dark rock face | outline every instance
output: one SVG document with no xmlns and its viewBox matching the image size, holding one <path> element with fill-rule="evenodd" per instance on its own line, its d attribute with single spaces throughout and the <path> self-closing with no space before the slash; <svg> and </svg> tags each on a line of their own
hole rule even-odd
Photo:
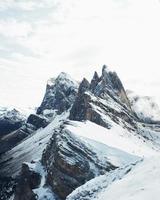
<svg viewBox="0 0 160 200">
<path fill-rule="evenodd" d="M 49 121 L 45 118 L 41 116 L 33 114 L 32 114 L 28 117 L 27 122 L 27 123 L 31 124 L 37 128 L 35 129 L 44 128 L 49 124 Z"/>
<path fill-rule="evenodd" d="M 96 71 L 90 84 L 89 83 L 86 79 L 83 79 L 82 83 L 80 84 L 78 94 L 70 112 L 70 117 L 68 117 L 72 120 L 79 120 L 77 121 L 89 120 L 98 124 L 105 127 L 109 128 L 108 124 L 102 119 L 100 112 L 104 113 L 106 115 L 114 115 L 113 117 L 113 121 L 117 121 L 116 118 L 122 116 L 124 120 L 129 122 L 132 121 L 131 118 L 128 113 L 126 112 L 131 113 L 132 117 L 134 117 L 131 112 L 130 103 L 127 97 L 126 93 L 122 84 L 116 73 L 114 72 L 109 71 L 106 66 L 103 66 L 102 72 L 102 76 L 99 78 L 98 73 L 97 75 Z M 109 102 L 110 101 L 113 105 L 117 103 L 120 108 L 121 106 L 121 112 L 117 112 L 115 109 L 110 107 Z M 94 109 L 93 105 L 98 106 L 102 109 L 98 111 Z M 100 99 L 105 100 L 105 104 L 101 103 L 100 104 Z"/>
<path fill-rule="evenodd" d="M 118 101 L 118 103 L 123 104 L 129 109 L 131 110 L 130 102 L 129 101 L 122 83 L 117 74 L 115 73 L 117 72 L 112 72 L 108 70 L 108 67 L 104 65 L 102 69 L 102 74 L 100 80 L 99 78 L 99 83 L 97 85 L 93 90 L 94 95 L 97 96 L 101 97 L 101 98 L 105 99 L 106 94 L 111 96 L 115 101 Z"/>
<path fill-rule="evenodd" d="M 21 141 L 28 136 L 38 129 L 46 127 L 49 123 L 49 121 L 45 118 L 43 116 L 39 116 L 34 114 L 31 114 L 28 118 L 26 123 L 17 130 L 10 133 L 2 137 L 0 141 L 0 154 L 1 154 L 9 150 L 14 147 Z"/>
<path fill-rule="evenodd" d="M 43 154 L 42 159 L 42 163 L 47 170 L 47 184 L 52 187 L 52 189 L 61 199 L 65 199 L 68 194 L 69 194 L 76 188 L 98 175 L 103 174 L 108 171 L 117 168 L 110 163 L 102 164 L 94 152 L 94 151 L 85 146 L 84 144 L 71 133 L 67 129 L 66 131 L 62 126 L 61 130 L 55 131 L 51 140 Z"/>
<path fill-rule="evenodd" d="M 93 77 L 91 81 L 90 88 L 92 92 L 93 92 L 96 87 L 98 84 L 100 80 L 100 77 L 99 77 L 97 72 L 95 72 Z"/>
<path fill-rule="evenodd" d="M 59 114 L 69 109 L 72 105 L 75 100 L 77 93 L 78 88 L 78 84 L 73 80 L 70 77 L 70 76 L 62 72 L 55 80 L 52 80 L 47 84 L 46 91 L 43 101 L 41 105 L 37 110 L 37 114 L 44 114 L 44 111 L 47 110 L 54 110 Z"/>
<path fill-rule="evenodd" d="M 28 133 L 25 133 L 22 129 L 22 128 L 25 124 L 26 119 L 25 118 L 20 112 L 15 109 L 1 108 L 0 109 L 0 154 L 5 152 L 14 146 L 25 137 L 26 137 Z"/>
<path fill-rule="evenodd" d="M 20 128 L 23 124 L 22 122 L 13 122 L 12 120 L 8 119 L 3 119 L 1 120 L 0 121 L 0 133 L 1 137 L 10 133 L 11 132 L 12 132 Z"/>
<path fill-rule="evenodd" d="M 41 179 L 41 176 L 37 173 L 33 171 L 30 170 L 27 164 L 24 163 L 22 166 L 21 175 L 18 181 L 17 187 L 16 188 L 14 200 L 36 200 L 36 196 L 33 192 L 32 189 L 34 189 L 38 187 L 40 183 Z"/>
<path fill-rule="evenodd" d="M 17 144 L 26 137 L 28 136 L 28 133 L 21 128 L 22 129 L 19 129 L 11 133 L 6 136 L 3 137 L 0 141 L 0 154 L 1 154 L 9 150 L 15 146 L 17 145 L 15 144 Z"/>
<path fill-rule="evenodd" d="M 7 177 L 0 177 L 0 199 L 2 200 L 6 200 L 10 199 L 10 198 L 14 193 L 16 183 L 14 179 Z"/>
</svg>

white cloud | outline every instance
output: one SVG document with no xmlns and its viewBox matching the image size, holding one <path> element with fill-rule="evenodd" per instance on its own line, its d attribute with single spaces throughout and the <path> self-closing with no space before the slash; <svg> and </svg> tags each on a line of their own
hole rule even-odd
<svg viewBox="0 0 160 200">
<path fill-rule="evenodd" d="M 15 39 L 15 37 L 26 37 L 32 32 L 32 28 L 30 24 L 26 22 L 19 22 L 13 19 L 9 20 L 0 20 L 0 34 L 1 34 L 7 37 L 11 37 Z"/>
</svg>

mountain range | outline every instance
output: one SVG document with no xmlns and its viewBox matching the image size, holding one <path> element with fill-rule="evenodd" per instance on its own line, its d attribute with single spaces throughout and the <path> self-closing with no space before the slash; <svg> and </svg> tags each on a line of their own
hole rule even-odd
<svg viewBox="0 0 160 200">
<path fill-rule="evenodd" d="M 159 186 L 160 181 L 160 110 L 158 106 L 151 97 L 138 96 L 134 92 L 126 90 L 117 74 L 104 65 L 102 68 L 102 74 L 100 75 L 96 72 L 93 73 L 93 77 L 90 82 L 85 78 L 79 83 L 63 72 L 56 78 L 52 78 L 47 82 L 46 91 L 41 105 L 37 108 L 36 113 L 32 113 L 27 117 L 14 108 L 0 108 L 0 199 L 3 200 L 105 200 L 136 200 L 149 199 L 159 200 L 160 196 Z"/>
</svg>

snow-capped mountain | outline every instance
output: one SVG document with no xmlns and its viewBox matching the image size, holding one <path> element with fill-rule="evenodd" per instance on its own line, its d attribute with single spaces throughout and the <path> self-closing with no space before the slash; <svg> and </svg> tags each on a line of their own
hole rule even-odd
<svg viewBox="0 0 160 200">
<path fill-rule="evenodd" d="M 16 109 L 11 107 L 0 107 L 0 138 L 4 135 L 5 135 L 21 127 L 25 120 L 26 120 L 26 116 Z"/>
<path fill-rule="evenodd" d="M 103 200 L 108 199 L 113 200 L 118 199 L 132 199 L 133 192 L 135 199 L 148 199 L 155 192 L 154 200 L 158 200 L 160 193 L 158 189 L 159 171 L 158 163 L 160 150 L 160 130 L 159 121 L 152 118 L 153 113 L 151 109 L 150 118 L 152 122 L 147 120 L 148 115 L 143 111 L 144 117 L 141 116 L 136 108 L 137 100 L 126 92 L 121 81 L 116 73 L 103 66 L 101 75 L 100 76 L 95 72 L 90 83 L 85 77 L 80 84 L 73 80 L 69 75 L 62 73 L 56 78 L 53 78 L 48 81 L 44 98 L 36 114 L 31 114 L 26 121 L 20 131 L 27 132 L 24 128 L 24 126 L 31 131 L 17 143 L 0 156 L 0 198 L 3 200 L 9 199 L 10 200 L 66 200 Z M 156 169 L 157 175 L 155 184 L 148 186 L 156 175 L 151 169 Z M 151 160 L 154 156 L 154 161 Z"/>
<path fill-rule="evenodd" d="M 63 72 L 56 78 L 57 79 L 51 78 L 48 82 L 46 88 L 46 92 L 43 100 L 41 105 L 40 106 L 37 110 L 37 114 L 41 114 L 49 116 L 54 116 L 55 113 L 60 114 L 65 111 L 69 109 L 72 105 L 75 99 L 77 93 L 78 87 L 78 83 L 74 80 L 67 74 Z"/>
</svg>

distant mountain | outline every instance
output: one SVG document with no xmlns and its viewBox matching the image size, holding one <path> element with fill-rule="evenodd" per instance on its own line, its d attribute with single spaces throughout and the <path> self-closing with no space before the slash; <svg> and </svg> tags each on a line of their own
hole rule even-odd
<svg viewBox="0 0 160 200">
<path fill-rule="evenodd" d="M 22 114 L 17 110 L 13 108 L 0 107 L 0 137 L 2 137 L 2 136 L 11 132 L 19 128 L 20 127 L 21 127 L 25 120 L 25 116 Z"/>
<path fill-rule="evenodd" d="M 155 167 L 152 160 L 153 156 L 155 165 L 159 158 L 160 146 L 160 136 L 159 109 L 150 98 L 144 98 L 133 95 L 125 90 L 121 81 L 117 74 L 104 65 L 100 77 L 96 71 L 90 83 L 85 77 L 80 84 L 73 80 L 70 76 L 63 72 L 56 78 L 50 79 L 47 84 L 43 100 L 36 114 L 31 114 L 25 121 L 22 127 L 8 134 L 17 138 L 21 135 L 25 136 L 17 141 L 2 153 L 0 159 L 0 199 L 4 200 L 8 199 L 19 200 L 66 200 L 84 200 L 117 199 L 116 190 L 119 194 L 118 198 L 128 199 L 134 192 L 136 195 L 136 199 L 153 194 L 160 195 L 156 186 L 147 188 L 148 180 L 153 180 L 151 186 L 154 181 L 152 177 L 156 173 L 146 173 Z M 160 178 L 159 173 L 158 164 L 155 168 L 157 171 L 156 181 Z M 142 181 L 144 176 L 146 180 L 143 184 L 139 184 L 136 180 Z M 156 196 L 155 200 L 159 200 Z M 133 185 L 133 190 L 130 189 Z M 5 143 L 6 146 L 10 144 Z"/>
</svg>

